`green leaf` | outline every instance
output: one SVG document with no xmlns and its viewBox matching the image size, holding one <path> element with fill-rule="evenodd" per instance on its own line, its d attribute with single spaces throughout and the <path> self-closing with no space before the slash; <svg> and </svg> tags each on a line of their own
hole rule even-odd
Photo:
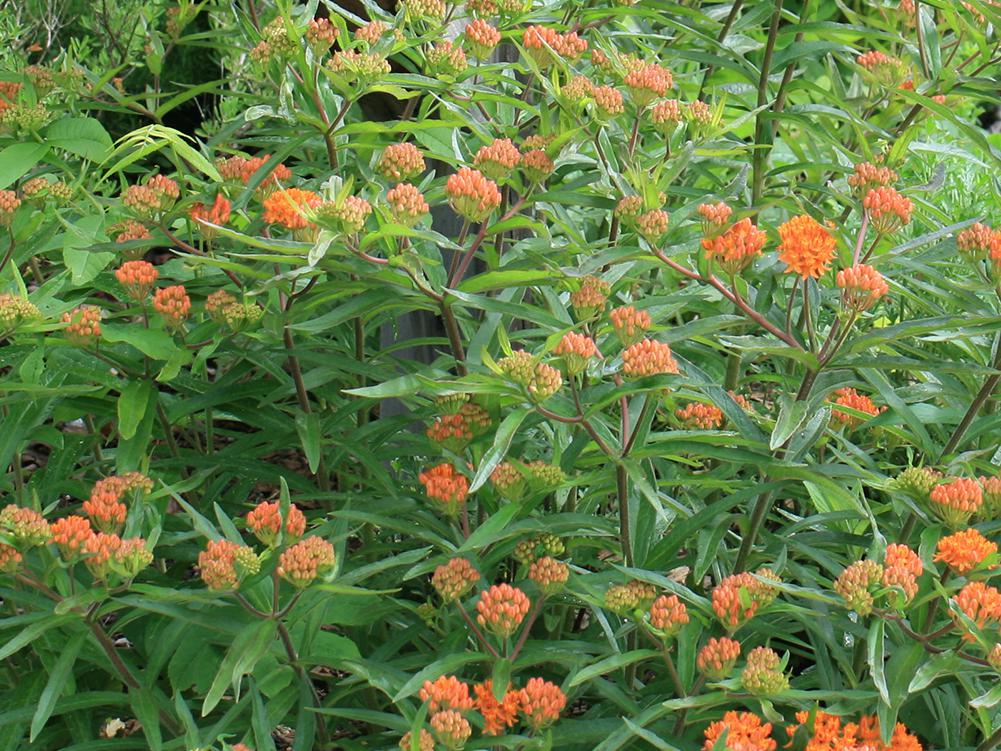
<svg viewBox="0 0 1001 751">
<path fill-rule="evenodd" d="M 787 440 L 791 437 L 807 418 L 809 404 L 805 401 L 799 401 L 783 395 L 780 402 L 780 412 L 769 441 L 769 448 L 773 451 L 785 444 Z"/>
<path fill-rule="evenodd" d="M 297 414 L 296 419 L 296 427 L 306 456 L 310 471 L 315 474 L 319 466 L 321 454 L 321 434 L 318 414 L 311 412 L 306 414 Z"/>
<path fill-rule="evenodd" d="M 239 684 L 243 675 L 251 671 L 258 660 L 265 654 L 275 635 L 277 624 L 271 619 L 248 624 L 238 633 L 221 664 L 212 684 L 203 701 L 201 715 L 206 717 L 218 704 L 226 690 L 231 685 L 238 696 Z"/>
<path fill-rule="evenodd" d="M 533 410 L 526 408 L 521 408 L 508 414 L 498 427 L 491 447 L 484 455 L 470 484 L 469 493 L 476 492 L 485 484 L 496 467 L 505 457 L 515 434 L 523 421 Z"/>
<path fill-rule="evenodd" d="M 112 139 L 98 119 L 86 116 L 64 118 L 51 124 L 45 131 L 45 138 L 53 146 L 92 161 L 101 162 L 109 155 L 113 146 Z"/>
<path fill-rule="evenodd" d="M 78 619 L 76 614 L 57 616 L 30 625 L 23 629 L 0 649 L 0 660 L 5 659 L 15 653 L 38 637 L 47 630 Z"/>
<path fill-rule="evenodd" d="M 141 326 L 130 325 L 106 324 L 102 323 L 102 339 L 112 343 L 128 343 L 147 356 L 157 360 L 169 360 L 175 356 L 179 349 L 169 333 L 161 329 L 148 329 Z"/>
<path fill-rule="evenodd" d="M 157 399 L 157 393 L 151 383 L 146 380 L 135 380 L 129 382 L 122 390 L 117 401 L 118 427 L 120 435 L 125 439 L 133 438 L 148 409 L 154 409 Z"/>
<path fill-rule="evenodd" d="M 658 651 L 643 649 L 613 655 L 583 669 L 577 672 L 571 679 L 568 685 L 569 689 L 598 677 L 615 671 L 632 664 L 657 657 Z"/>
<path fill-rule="evenodd" d="M 502 701 L 509 688 L 512 669 L 512 662 L 508 659 L 497 659 L 494 663 L 491 675 L 493 692 L 494 697 L 498 702 Z"/>
<path fill-rule="evenodd" d="M 160 727 L 160 719 L 155 698 L 151 690 L 147 688 L 129 688 L 130 702 L 142 726 L 143 732 L 151 751 L 160 751 L 162 747 L 162 735 Z"/>
<path fill-rule="evenodd" d="M 23 142 L 8 146 L 0 152 L 0 189 L 6 188 L 24 175 L 40 160 L 45 156 L 49 149 L 49 145 L 30 142 Z"/>
<path fill-rule="evenodd" d="M 870 628 L 866 644 L 867 650 L 867 662 L 870 670 L 870 674 L 884 704 L 890 705 L 890 696 L 884 670 L 884 635 L 885 621 L 880 618 L 874 618 Z"/>
<path fill-rule="evenodd" d="M 72 668 L 87 637 L 86 631 L 73 636 L 67 643 L 61 645 L 59 656 L 49 674 L 49 678 L 40 698 L 31 722 L 29 741 L 33 743 L 49 719 L 61 696 L 71 675 Z"/>
</svg>

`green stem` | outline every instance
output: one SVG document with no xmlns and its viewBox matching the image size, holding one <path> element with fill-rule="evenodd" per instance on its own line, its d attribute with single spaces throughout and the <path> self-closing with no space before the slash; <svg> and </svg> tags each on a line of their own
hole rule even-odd
<svg viewBox="0 0 1001 751">
<path fill-rule="evenodd" d="M 752 159 L 752 204 L 757 207 L 761 199 L 764 187 L 765 171 L 768 149 L 762 147 L 762 141 L 766 122 L 763 109 L 767 103 L 769 78 L 776 42 L 781 20 L 781 16 L 784 0 L 775 0 L 775 7 L 773 13 L 758 83 L 757 100 L 757 106 L 759 110 L 755 117 L 754 142 L 755 147 Z"/>
</svg>

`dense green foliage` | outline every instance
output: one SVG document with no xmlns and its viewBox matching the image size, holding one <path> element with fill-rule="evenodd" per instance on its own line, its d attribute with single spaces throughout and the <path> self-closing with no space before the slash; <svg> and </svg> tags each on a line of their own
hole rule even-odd
<svg viewBox="0 0 1001 751">
<path fill-rule="evenodd" d="M 812 749 L 992 749 L 1001 743 L 1001 593 L 989 583 L 999 562 L 1001 318 L 1000 137 L 988 131 L 1001 86 L 1001 6 L 987 0 L 721 1 L 405 0 L 392 12 L 376 4 L 247 0 L 168 3 L 23 1 L 0 18 L 0 263 L 0 657 L 0 749 L 419 749 Z"/>
</svg>

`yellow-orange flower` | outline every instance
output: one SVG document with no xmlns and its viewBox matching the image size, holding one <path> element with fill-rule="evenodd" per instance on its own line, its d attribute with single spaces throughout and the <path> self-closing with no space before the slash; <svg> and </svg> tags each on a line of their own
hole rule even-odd
<svg viewBox="0 0 1001 751">
<path fill-rule="evenodd" d="M 461 216 L 470 221 L 483 221 L 500 205 L 501 197 L 497 184 L 475 169 L 464 167 L 448 177 L 445 192 L 454 210 Z"/>
<path fill-rule="evenodd" d="M 622 353 L 623 365 L 622 370 L 625 375 L 631 377 L 642 377 L 661 374 L 679 374 L 679 369 L 677 363 L 673 356 L 669 345 L 655 340 L 645 339 L 630 346 Z"/>
<path fill-rule="evenodd" d="M 989 622 L 997 623 L 1001 618 L 1001 592 L 996 588 L 978 580 L 967 583 L 952 599 L 963 613 L 980 628 L 984 628 Z"/>
<path fill-rule="evenodd" d="M 979 483 L 972 479 L 964 478 L 955 478 L 947 482 L 936 486 L 929 492 L 933 510 L 948 524 L 954 528 L 964 526 L 972 515 L 978 512 L 983 502 L 983 491 Z"/>
<path fill-rule="evenodd" d="M 834 256 L 836 245 L 836 239 L 825 227 L 807 214 L 794 217 L 780 226 L 778 230 L 780 236 L 779 257 L 787 266 L 786 273 L 795 273 L 804 278 L 818 278 L 826 272 Z"/>
<path fill-rule="evenodd" d="M 711 723 L 704 733 L 703 751 L 713 751 L 722 736 L 727 735 L 722 747 L 728 751 L 777 751 L 777 742 L 771 738 L 772 724 L 763 721 L 755 714 L 748 712 L 727 711 L 722 719 Z"/>
<path fill-rule="evenodd" d="M 987 539 L 976 528 L 970 528 L 939 539 L 934 560 L 944 562 L 959 575 L 965 575 L 981 566 L 989 557 L 996 556 L 998 549 L 997 544 Z M 992 563 L 989 568 L 995 568 L 998 563 Z"/>
<path fill-rule="evenodd" d="M 474 686 L 476 708 L 484 718 L 483 734 L 488 735 L 500 735 L 506 728 L 511 727 L 516 723 L 518 712 L 522 704 L 520 692 L 507 690 L 500 701 L 495 698 L 492 680 L 488 679 L 482 683 Z"/>
<path fill-rule="evenodd" d="M 846 411 L 838 409 L 837 406 L 845 407 L 875 417 L 882 413 L 886 408 L 877 407 L 869 397 L 858 393 L 854 388 L 845 388 L 836 390 L 834 404 L 838 405 L 833 409 L 831 417 L 836 424 L 845 426 L 849 429 L 854 429 L 862 423 L 862 419 Z"/>
<path fill-rule="evenodd" d="M 840 270 L 837 274 L 836 281 L 837 285 L 842 291 L 843 304 L 847 309 L 862 312 L 869 309 L 888 293 L 889 289 L 885 280 L 881 274 L 872 267 L 864 264 L 858 264 L 852 267 Z"/>
<path fill-rule="evenodd" d="M 676 416 L 685 428 L 695 430 L 713 430 L 721 428 L 724 422 L 724 416 L 721 410 L 714 405 L 694 402 L 674 411 Z"/>
<path fill-rule="evenodd" d="M 761 253 L 767 238 L 765 233 L 759 229 L 749 218 L 745 217 L 720 234 L 703 238 L 702 243 L 706 258 L 717 263 L 723 271 L 729 275 L 735 275 L 744 269 Z"/>
<path fill-rule="evenodd" d="M 273 224 L 278 224 L 290 230 L 302 230 L 311 226 L 311 222 L 306 218 L 307 214 L 321 205 L 322 199 L 314 192 L 297 188 L 290 188 L 282 190 L 277 190 L 263 200 L 264 211 L 263 218 L 266 223 Z"/>
</svg>

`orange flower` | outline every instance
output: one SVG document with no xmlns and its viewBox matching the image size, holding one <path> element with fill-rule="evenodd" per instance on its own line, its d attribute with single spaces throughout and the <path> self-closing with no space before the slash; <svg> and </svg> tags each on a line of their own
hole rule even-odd
<svg viewBox="0 0 1001 751">
<path fill-rule="evenodd" d="M 512 381 L 523 386 L 533 400 L 540 402 L 548 398 L 558 392 L 562 386 L 562 375 L 558 370 L 544 363 L 539 362 L 529 353 L 523 350 L 517 350 L 510 355 L 500 359 L 497 363 L 500 370 Z"/>
<path fill-rule="evenodd" d="M 960 232 L 957 238 L 957 247 L 962 253 L 975 260 L 982 260 L 992 254 L 995 249 L 1001 248 L 1001 233 L 987 225 L 978 222 Z"/>
<path fill-rule="evenodd" d="M 643 377 L 661 374 L 679 374 L 679 369 L 677 363 L 674 359 L 669 345 L 655 340 L 644 339 L 628 347 L 622 352 L 623 366 L 623 373 L 630 377 Z"/>
<path fill-rule="evenodd" d="M 774 580 L 778 578 L 768 569 L 762 568 L 753 574 L 746 572 L 725 577 L 713 591 L 711 596 L 713 609 L 723 625 L 732 630 L 744 624 L 756 614 L 759 608 L 767 606 L 777 597 L 778 591 L 760 578 Z"/>
<path fill-rule="evenodd" d="M 601 114 L 606 115 L 616 115 L 624 112 L 623 96 L 618 90 L 610 86 L 598 86 L 593 89 L 592 95 L 596 106 Z"/>
<path fill-rule="evenodd" d="M 867 414 L 874 417 L 885 411 L 886 407 L 878 408 L 869 397 L 858 393 L 855 389 L 845 387 L 834 392 L 836 397 L 833 404 Z M 862 419 L 850 413 L 835 407 L 832 412 L 832 420 L 838 425 L 845 426 L 849 429 L 854 429 L 862 423 Z"/>
<path fill-rule="evenodd" d="M 117 233 L 115 239 L 116 243 L 125 243 L 151 239 L 151 235 L 148 229 L 142 223 L 130 220 L 117 225 Z"/>
<path fill-rule="evenodd" d="M 875 188 L 869 191 L 863 199 L 863 203 L 874 229 L 881 234 L 890 234 L 909 223 L 913 206 L 912 202 L 903 196 L 892 187 L 885 186 Z"/>
<path fill-rule="evenodd" d="M 297 588 L 303 588 L 309 585 L 317 577 L 332 569 L 335 563 L 335 553 L 332 545 L 319 537 L 311 536 L 300 541 L 283 551 L 279 559 L 277 574 Z"/>
<path fill-rule="evenodd" d="M 80 306 L 64 313 L 61 319 L 63 323 L 67 325 L 64 331 L 65 336 L 73 343 L 82 346 L 86 346 L 97 343 L 101 336 L 101 329 L 100 322 L 102 315 L 101 309 L 93 306 Z"/>
<path fill-rule="evenodd" d="M 777 694 L 788 688 L 789 684 L 787 676 L 782 672 L 780 655 L 768 647 L 760 646 L 753 649 L 747 656 L 746 663 L 740 677 L 742 687 L 751 694 L 758 696 L 767 696 Z"/>
<path fill-rule="evenodd" d="M 891 59 L 885 53 L 876 50 L 872 50 L 861 54 L 857 57 L 857 63 L 868 70 L 873 70 L 876 66 L 887 63 Z"/>
<path fill-rule="evenodd" d="M 268 153 L 252 158 L 247 158 L 240 156 L 234 156 L 217 161 L 217 169 L 225 181 L 234 182 L 247 185 L 268 162 L 272 158 Z M 271 167 L 257 189 L 260 194 L 265 195 L 269 194 L 278 188 L 280 184 L 291 179 L 293 173 L 282 163 L 278 163 Z"/>
<path fill-rule="evenodd" d="M 474 158 L 474 166 L 481 170 L 486 176 L 494 180 L 501 181 L 506 180 L 521 161 L 521 153 L 511 140 L 507 138 L 499 138 L 480 148 Z"/>
<path fill-rule="evenodd" d="M 836 246 L 836 239 L 825 227 L 808 215 L 799 215 L 782 224 L 778 229 L 780 237 L 779 258 L 788 265 L 785 273 L 796 273 L 805 279 L 811 277 L 818 278 L 824 274 L 833 258 Z"/>
<path fill-rule="evenodd" d="M 637 311 L 633 306 L 624 306 L 611 310 L 609 317 L 616 335 L 623 346 L 628 346 L 642 339 L 644 334 L 652 325 L 650 314 L 646 311 Z"/>
<path fill-rule="evenodd" d="M 428 203 L 418 188 L 408 183 L 401 183 L 387 192 L 386 197 L 393 219 L 400 224 L 411 227 L 418 223 L 430 210 Z"/>
<path fill-rule="evenodd" d="M 570 571 L 568 565 L 548 556 L 544 556 L 532 562 L 529 567 L 528 578 L 538 586 L 544 596 L 550 596 L 561 590 L 568 580 Z"/>
<path fill-rule="evenodd" d="M 724 422 L 724 416 L 721 410 L 714 405 L 694 402 L 676 410 L 675 414 L 685 428 L 693 430 L 699 429 L 704 430 L 711 430 L 720 429 Z"/>
<path fill-rule="evenodd" d="M 655 100 L 664 96 L 673 84 L 673 77 L 670 70 L 657 64 L 645 64 L 628 72 L 624 79 L 624 83 L 628 89 L 637 107 L 641 109 Z"/>
<path fill-rule="evenodd" d="M 128 490 L 138 486 L 134 483 L 130 483 L 128 477 L 111 476 L 98 481 L 92 489 L 89 499 L 82 504 L 83 511 L 98 530 L 104 532 L 115 532 L 124 524 L 127 513 L 127 507 L 120 501 Z M 144 487 L 145 483 L 138 483 Z"/>
<path fill-rule="evenodd" d="M 441 676 L 433 682 L 429 680 L 425 681 L 418 695 L 422 702 L 428 702 L 429 712 L 433 714 L 441 711 L 452 710 L 463 712 L 473 709 L 474 703 L 469 693 L 469 686 L 454 676 Z"/>
<path fill-rule="evenodd" d="M 710 638 L 706 644 L 698 653 L 696 663 L 698 670 L 710 680 L 719 681 L 728 677 L 732 671 L 740 654 L 741 650 L 740 643 L 727 637 Z"/>
<path fill-rule="evenodd" d="M 478 623 L 492 633 L 503 639 L 511 636 L 522 623 L 530 608 L 530 602 L 527 596 L 518 588 L 503 583 L 490 587 L 481 594 L 476 606 Z"/>
<path fill-rule="evenodd" d="M 281 503 L 277 502 L 264 502 L 258 504 L 246 516 L 246 525 L 262 543 L 270 547 L 276 544 L 279 534 L 282 529 Z M 306 517 L 294 503 L 290 502 L 284 524 L 284 537 L 283 542 L 293 542 L 303 535 L 306 527 Z"/>
<path fill-rule="evenodd" d="M 132 185 L 127 188 L 122 197 L 122 203 L 138 216 L 144 219 L 156 220 L 173 207 L 180 194 L 178 183 L 162 175 L 153 175 L 142 185 Z"/>
<path fill-rule="evenodd" d="M 473 732 L 469 722 L 456 710 L 445 710 L 432 714 L 429 724 L 435 737 L 448 749 L 462 749 Z"/>
<path fill-rule="evenodd" d="M 14 573 L 23 560 L 23 556 L 14 547 L 0 542 L 0 572 L 7 573 Z"/>
<path fill-rule="evenodd" d="M 0 513 L 0 529 L 19 549 L 25 549 L 43 544 L 52 538 L 52 532 L 48 523 L 41 514 L 33 509 L 12 504 L 7 504 Z"/>
<path fill-rule="evenodd" d="M 494 48 L 501 42 L 501 36 L 497 29 L 482 19 L 476 19 L 467 26 L 464 33 L 467 41 L 474 56 L 482 60 L 488 59 Z"/>
<path fill-rule="evenodd" d="M 444 602 L 449 603 L 457 600 L 464 596 L 475 584 L 480 578 L 480 574 L 467 559 L 459 557 L 451 559 L 446 563 L 436 567 L 431 580 L 432 585 Z"/>
<path fill-rule="evenodd" d="M 662 595 L 651 604 L 649 614 L 649 622 L 652 627 L 661 633 L 662 638 L 668 638 L 677 634 L 684 625 L 688 624 L 690 619 L 685 604 L 675 595 Z"/>
<path fill-rule="evenodd" d="M 426 433 L 429 439 L 455 452 L 461 451 L 475 438 L 485 432 L 492 422 L 488 413 L 479 405 L 468 403 L 461 406 L 458 412 L 438 416 L 435 421 L 428 429 Z"/>
<path fill-rule="evenodd" d="M 499 735 L 508 727 L 512 727 L 516 722 L 518 712 L 521 706 L 521 694 L 516 691 L 506 691 L 501 700 L 497 700 L 494 695 L 492 680 L 488 679 L 482 683 L 474 686 L 476 708 L 484 718 L 484 725 L 483 734 L 488 735 Z"/>
<path fill-rule="evenodd" d="M 566 696 L 559 686 L 538 677 L 533 677 L 528 680 L 524 688 L 517 692 L 519 696 L 520 710 L 524 717 L 525 723 L 536 732 L 546 727 L 556 721 L 566 705 Z"/>
<path fill-rule="evenodd" d="M 672 99 L 667 99 L 656 103 L 650 110 L 651 120 L 656 130 L 666 136 L 673 133 L 682 119 L 682 114 L 678 100 Z"/>
<path fill-rule="evenodd" d="M 947 482 L 936 486 L 931 490 L 930 499 L 934 511 L 948 524 L 954 528 L 965 526 L 971 516 L 979 510 L 983 502 L 983 492 L 981 487 L 975 480 L 964 478 L 954 478 Z"/>
<path fill-rule="evenodd" d="M 21 201 L 13 191 L 7 190 L 0 190 L 0 227 L 9 227 L 13 221 L 14 213 L 20 205 Z"/>
<path fill-rule="evenodd" d="M 221 590 L 236 589 L 244 576 L 256 574 L 260 567 L 260 561 L 250 548 L 225 539 L 208 541 L 206 550 L 200 552 L 198 560 L 199 573 L 209 590 Z"/>
<path fill-rule="evenodd" d="M 994 519 L 1001 515 L 1001 475 L 996 475 L 991 477 L 980 477 L 979 481 L 982 486 L 983 492 L 983 502 L 982 513 L 989 519 Z"/>
<path fill-rule="evenodd" d="M 967 584 L 952 598 L 961 611 L 981 629 L 990 621 L 995 623 L 1001 619 L 1001 592 L 996 588 L 979 581 L 972 581 Z"/>
<path fill-rule="evenodd" d="M 500 205 L 501 197 L 497 184 L 475 169 L 464 167 L 449 177 L 446 183 L 445 192 L 453 209 L 461 216 L 470 221 L 477 222 L 483 221 Z"/>
<path fill-rule="evenodd" d="M 698 212 L 702 218 L 702 224 L 703 234 L 707 237 L 712 238 L 719 234 L 722 228 L 728 224 L 733 212 L 732 208 L 724 202 L 719 202 L 715 204 L 700 204 L 698 207 Z"/>
<path fill-rule="evenodd" d="M 376 167 L 377 171 L 389 180 L 403 181 L 415 178 L 423 172 L 426 167 L 423 155 L 415 145 L 407 142 L 388 145 L 383 152 Z"/>
<path fill-rule="evenodd" d="M 211 208 L 200 202 L 196 203 L 190 208 L 189 213 L 190 218 L 199 223 L 205 222 L 221 226 L 227 223 L 231 214 L 231 203 L 221 194 L 218 193 Z M 203 228 L 204 231 L 210 228 Z"/>
<path fill-rule="evenodd" d="M 918 588 L 917 579 L 923 572 L 923 565 L 918 554 L 905 545 L 897 543 L 888 545 L 884 561 L 884 569 L 882 582 L 885 587 L 896 587 L 903 591 L 904 597 L 904 603 L 897 602 L 898 596 L 896 592 L 891 592 L 888 597 L 891 604 L 898 607 L 912 600 L 917 593 Z"/>
<path fill-rule="evenodd" d="M 555 353 L 564 359 L 567 371 L 571 375 L 578 375 L 586 369 L 589 360 L 598 354 L 597 347 L 593 339 L 583 334 L 570 331 L 565 334 L 555 349 Z"/>
<path fill-rule="evenodd" d="M 846 606 L 862 616 L 866 616 L 871 613 L 874 605 L 873 589 L 882 583 L 884 568 L 874 560 L 860 560 L 851 564 L 844 569 L 835 582 L 834 589 L 845 601 Z"/>
<path fill-rule="evenodd" d="M 418 738 L 418 745 L 419 751 L 435 751 L 435 740 L 432 734 L 424 728 L 421 728 Z M 402 737 L 398 745 L 401 751 L 411 751 L 412 747 L 412 733 L 408 730 Z"/>
<path fill-rule="evenodd" d="M 919 740 L 909 732 L 903 724 L 897 722 L 889 746 L 882 743 L 879 723 L 876 717 L 863 716 L 858 723 L 850 722 L 842 723 L 842 718 L 818 710 L 813 717 L 812 732 L 806 739 L 805 751 L 923 751 Z M 786 731 L 790 739 L 803 733 L 810 718 L 810 712 L 802 711 L 796 714 L 797 724 L 786 727 Z"/>
<path fill-rule="evenodd" d="M 859 312 L 867 310 L 877 303 L 879 299 L 886 295 L 889 290 L 887 283 L 881 274 L 869 265 L 858 264 L 852 267 L 840 270 L 837 274 L 836 281 L 837 285 L 842 291 L 842 298 L 845 308 Z"/>
<path fill-rule="evenodd" d="M 873 188 L 887 186 L 899 179 L 897 173 L 888 167 L 880 167 L 868 162 L 855 164 L 853 172 L 846 179 L 848 184 L 857 195 L 864 195 Z"/>
<path fill-rule="evenodd" d="M 669 215 L 666 211 L 659 209 L 655 209 L 646 212 L 636 217 L 635 222 L 636 229 L 639 235 L 645 239 L 652 245 L 656 245 L 661 240 L 668 230 L 669 219 Z"/>
<path fill-rule="evenodd" d="M 465 502 L 468 494 L 469 486 L 467 478 L 456 471 L 455 467 L 450 464 L 443 463 L 421 473 L 418 480 L 424 485 L 426 495 L 440 504 L 442 512 L 449 516 L 454 516 L 458 514 Z"/>
<path fill-rule="evenodd" d="M 266 223 L 273 224 L 278 224 L 290 230 L 304 230 L 311 227 L 312 223 L 305 217 L 307 213 L 319 207 L 322 202 L 320 196 L 311 191 L 293 188 L 276 191 L 263 200 L 264 209 L 263 218 Z"/>
<path fill-rule="evenodd" d="M 176 285 L 157 289 L 154 295 L 153 307 L 165 320 L 166 325 L 170 328 L 179 328 L 190 314 L 191 302 L 183 285 Z"/>
<path fill-rule="evenodd" d="M 728 751 L 776 751 L 778 743 L 771 738 L 772 723 L 765 723 L 755 714 L 748 712 L 727 711 L 722 719 L 711 723 L 705 731 L 705 740 L 702 751 L 714 751 L 721 736 L 727 735 L 722 747 Z"/>
<path fill-rule="evenodd" d="M 960 575 L 965 575 L 981 566 L 989 557 L 997 555 L 998 549 L 997 544 L 988 540 L 977 529 L 972 528 L 941 538 L 938 543 L 937 550 L 934 560 L 943 562 Z M 991 563 L 988 568 L 996 568 L 998 563 Z"/>
<path fill-rule="evenodd" d="M 713 237 L 706 237 L 701 240 L 706 259 L 716 262 L 727 275 L 736 275 L 749 265 L 761 253 L 767 238 L 766 234 L 757 228 L 750 219 L 745 217 L 721 234 Z"/>
<path fill-rule="evenodd" d="M 609 284 L 600 278 L 593 276 L 587 276 L 581 282 L 581 287 L 570 296 L 571 305 L 579 320 L 588 320 L 603 311 L 611 289 Z"/>
<path fill-rule="evenodd" d="M 116 278 L 125 290 L 128 296 L 137 301 L 143 301 L 150 293 L 158 277 L 158 270 L 150 263 L 140 260 L 124 262 L 115 273 Z"/>
<path fill-rule="evenodd" d="M 58 547 L 63 558 L 68 561 L 77 560 L 82 554 L 87 542 L 94 533 L 87 518 L 76 515 L 72 515 L 56 520 L 51 526 L 52 540 Z"/>
</svg>

